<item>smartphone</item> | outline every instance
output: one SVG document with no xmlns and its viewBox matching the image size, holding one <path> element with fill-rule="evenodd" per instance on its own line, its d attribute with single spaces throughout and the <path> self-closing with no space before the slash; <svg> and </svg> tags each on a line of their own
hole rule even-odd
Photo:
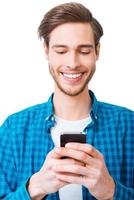
<svg viewBox="0 0 134 200">
<path fill-rule="evenodd" d="M 86 143 L 86 135 L 80 132 L 78 133 L 79 132 L 75 133 L 65 133 L 61 134 L 60 139 L 60 146 L 63 147 L 64 147 L 66 143 L 72 142 L 85 143 Z"/>
</svg>

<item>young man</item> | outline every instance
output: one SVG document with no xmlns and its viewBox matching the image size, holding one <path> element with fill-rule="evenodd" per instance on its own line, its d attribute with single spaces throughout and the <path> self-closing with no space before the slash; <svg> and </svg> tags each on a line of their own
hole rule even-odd
<svg viewBox="0 0 134 200">
<path fill-rule="evenodd" d="M 21 200 L 26 200 L 30 199 L 37 200 L 45 199 L 48 200 L 64 200 L 68 199 L 73 200 L 100 199 L 98 200 L 130 200 L 134 199 L 134 112 L 124 108 L 97 101 L 95 96 L 92 91 L 88 91 L 88 84 L 94 74 L 96 66 L 96 62 L 99 56 L 100 44 L 100 39 L 103 34 L 102 28 L 98 21 L 94 18 L 89 10 L 82 5 L 77 3 L 67 3 L 58 6 L 49 11 L 44 17 L 39 27 L 39 36 L 44 39 L 44 47 L 49 66 L 50 73 L 55 81 L 55 91 L 46 103 L 32 107 L 11 116 L 5 121 L 0 130 L 0 199 Z M 67 143 L 65 147 L 60 147 L 60 135 L 65 132 L 71 133 L 74 132 L 84 132 L 86 135 L 86 144 L 78 143 Z"/>
</svg>

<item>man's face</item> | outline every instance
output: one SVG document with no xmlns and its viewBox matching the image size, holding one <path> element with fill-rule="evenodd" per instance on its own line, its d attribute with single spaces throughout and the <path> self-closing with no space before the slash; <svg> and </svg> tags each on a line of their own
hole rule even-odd
<svg viewBox="0 0 134 200">
<path fill-rule="evenodd" d="M 96 65 L 96 61 L 98 57 L 99 48 L 99 46 L 97 52 L 95 48 L 95 43 L 92 29 L 89 23 L 67 23 L 57 27 L 52 31 L 50 35 L 49 47 L 45 49 L 48 61 L 49 67 L 50 72 L 55 82 L 55 89 L 61 91 L 65 94 L 69 95 L 70 96 L 75 96 L 79 94 L 85 90 L 88 89 L 88 83 L 91 79 L 95 71 Z"/>
</svg>

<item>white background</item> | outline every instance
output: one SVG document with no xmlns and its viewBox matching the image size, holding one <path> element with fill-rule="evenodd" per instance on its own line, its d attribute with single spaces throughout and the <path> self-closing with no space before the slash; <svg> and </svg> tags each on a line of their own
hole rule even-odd
<svg viewBox="0 0 134 200">
<path fill-rule="evenodd" d="M 54 6 L 60 3 L 68 2 L 70 1 L 58 0 L 22 0 L 4 0 L 0 2 L 0 125 L 8 115 L 35 104 L 46 101 L 53 90 L 53 82 L 49 74 L 47 63 L 45 59 L 42 45 L 37 35 L 37 28 L 45 12 Z M 134 92 L 133 88 L 134 82 L 133 74 L 134 70 L 134 21 L 133 23 L 134 15 L 134 11 L 133 0 L 83 0 L 75 2 L 80 2 L 87 6 L 91 10 L 93 14 L 101 23 L 104 29 L 104 35 L 101 41 L 101 52 L 99 61 L 97 63 L 97 71 L 92 81 L 89 86 L 95 93 L 99 100 L 108 102 L 124 106 L 134 110 Z"/>
</svg>

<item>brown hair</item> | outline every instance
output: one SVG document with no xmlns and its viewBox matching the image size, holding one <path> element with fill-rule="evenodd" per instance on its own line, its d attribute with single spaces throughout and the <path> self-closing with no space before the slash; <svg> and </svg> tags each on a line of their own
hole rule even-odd
<svg viewBox="0 0 134 200">
<path fill-rule="evenodd" d="M 45 14 L 39 26 L 38 31 L 39 37 L 43 39 L 47 47 L 49 46 L 49 37 L 51 32 L 58 26 L 65 23 L 72 22 L 76 23 L 80 22 L 85 23 L 90 23 L 91 26 L 93 30 L 95 41 L 95 45 L 97 45 L 99 43 L 100 39 L 103 34 L 103 29 L 99 22 L 92 16 L 92 14 L 86 7 L 79 3 L 72 2 L 70 3 L 65 3 L 57 6 L 53 8 L 48 12 Z"/>
</svg>

